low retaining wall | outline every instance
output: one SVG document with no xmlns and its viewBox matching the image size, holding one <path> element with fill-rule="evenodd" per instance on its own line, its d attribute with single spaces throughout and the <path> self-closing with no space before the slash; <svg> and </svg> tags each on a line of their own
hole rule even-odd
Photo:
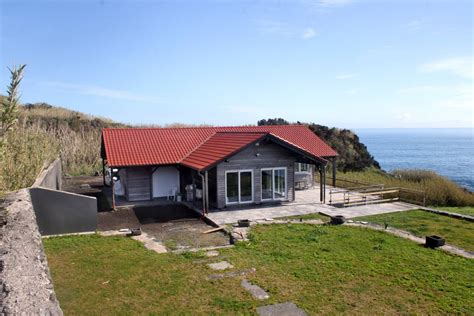
<svg viewBox="0 0 474 316">
<path fill-rule="evenodd" d="M 58 158 L 39 174 L 34 183 L 31 187 L 42 187 L 57 190 L 62 190 L 62 169 L 61 160 Z"/>
<path fill-rule="evenodd" d="M 0 207 L 0 212 L 3 212 L 6 222 L 0 229 L 1 246 L 0 253 L 0 314 L 13 315 L 63 315 L 55 295 L 41 239 L 29 193 L 26 188 L 10 195 Z"/>
<path fill-rule="evenodd" d="M 86 232 L 94 232 L 97 228 L 97 202 L 96 198 L 62 191 L 53 190 L 45 188 L 36 187 L 30 189 L 31 198 L 36 216 L 37 221 L 41 235 L 51 235 L 75 233 Z"/>
</svg>

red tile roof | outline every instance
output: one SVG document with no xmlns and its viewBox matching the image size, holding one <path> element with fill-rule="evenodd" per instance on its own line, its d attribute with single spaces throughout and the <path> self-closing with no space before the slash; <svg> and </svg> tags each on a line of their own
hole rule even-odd
<svg viewBox="0 0 474 316">
<path fill-rule="evenodd" d="M 268 133 L 256 133 L 228 132 L 217 132 L 200 146 L 181 161 L 181 164 L 185 165 L 198 170 L 202 170 L 209 166 L 221 161 L 227 157 L 237 152 L 246 146 L 264 137 Z"/>
<path fill-rule="evenodd" d="M 102 133 L 104 147 L 108 165 L 116 167 L 154 165 L 178 164 L 182 163 L 199 170 L 226 157 L 267 134 L 275 137 L 286 143 L 295 147 L 312 156 L 319 157 L 332 157 L 338 155 L 335 151 L 314 134 L 306 125 L 281 125 L 279 126 L 252 126 L 230 127 L 200 127 L 178 128 L 105 128 Z"/>
</svg>

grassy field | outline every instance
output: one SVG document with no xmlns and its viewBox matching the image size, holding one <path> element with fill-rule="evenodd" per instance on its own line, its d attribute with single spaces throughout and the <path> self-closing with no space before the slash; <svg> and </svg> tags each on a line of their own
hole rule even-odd
<svg viewBox="0 0 474 316">
<path fill-rule="evenodd" d="M 301 224 L 285 225 L 265 225 L 254 227 L 249 242 L 232 248 L 220 250 L 221 256 L 233 264 L 234 270 L 255 267 L 257 272 L 246 277 L 252 282 L 267 290 L 272 298 L 264 302 L 258 302 L 240 287 L 240 278 L 228 278 L 210 281 L 206 277 L 214 272 L 206 268 L 206 260 L 199 254 L 158 254 L 147 250 L 138 242 L 122 237 L 76 236 L 44 239 L 44 243 L 57 294 L 65 315 L 92 314 L 245 314 L 254 313 L 258 306 L 279 302 L 292 301 L 310 314 L 421 314 L 474 313 L 474 302 L 471 297 L 474 272 L 474 261 L 450 255 L 438 250 L 427 249 L 409 241 L 380 232 L 359 228 L 335 226 L 314 226 Z M 208 262 L 223 260 L 218 258 Z"/>
<path fill-rule="evenodd" d="M 437 207 L 437 209 L 444 210 L 450 212 L 467 215 L 474 216 L 474 207 Z"/>
<path fill-rule="evenodd" d="M 386 223 L 390 226 L 408 231 L 418 236 L 423 237 L 427 235 L 436 235 L 444 237 L 447 243 L 457 246 L 470 251 L 474 251 L 474 223 L 464 220 L 457 219 L 420 210 L 391 213 L 356 218 L 356 219 L 375 223 L 382 225 Z"/>
</svg>

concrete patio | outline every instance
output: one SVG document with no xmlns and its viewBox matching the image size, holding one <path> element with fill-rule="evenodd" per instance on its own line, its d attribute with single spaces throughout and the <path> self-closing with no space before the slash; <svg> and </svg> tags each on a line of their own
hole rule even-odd
<svg viewBox="0 0 474 316">
<path fill-rule="evenodd" d="M 296 191 L 296 201 L 283 203 L 278 205 L 264 206 L 246 209 L 211 211 L 206 216 L 215 223 L 219 225 L 235 223 L 240 219 L 247 219 L 252 221 L 270 219 L 282 217 L 302 215 L 314 213 L 320 213 L 329 216 L 342 215 L 349 218 L 411 210 L 419 207 L 412 204 L 400 202 L 373 204 L 363 205 L 343 208 L 339 208 L 319 202 L 319 186 L 314 187 L 306 190 Z M 327 191 L 331 188 L 328 186 Z"/>
</svg>

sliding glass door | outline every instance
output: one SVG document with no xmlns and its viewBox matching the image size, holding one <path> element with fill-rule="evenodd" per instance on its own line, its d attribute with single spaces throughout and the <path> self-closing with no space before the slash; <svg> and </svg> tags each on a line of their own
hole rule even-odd
<svg viewBox="0 0 474 316">
<path fill-rule="evenodd" d="M 269 200 L 285 200 L 287 197 L 287 169 L 283 167 L 279 167 L 281 168 L 262 169 L 261 173 L 262 195 L 262 201 Z"/>
<path fill-rule="evenodd" d="M 253 170 L 239 170 L 237 171 L 226 171 L 226 204 L 238 204 L 249 203 L 253 202 Z"/>
</svg>

